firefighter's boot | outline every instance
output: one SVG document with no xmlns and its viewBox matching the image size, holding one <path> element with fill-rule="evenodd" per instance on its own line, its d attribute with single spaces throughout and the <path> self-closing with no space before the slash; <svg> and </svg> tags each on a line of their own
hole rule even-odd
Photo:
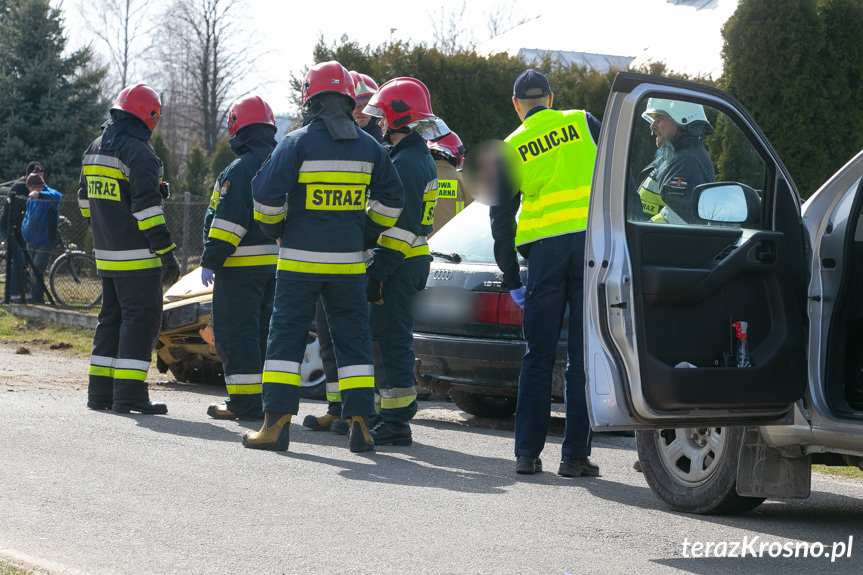
<svg viewBox="0 0 863 575">
<path fill-rule="evenodd" d="M 302 425 L 307 428 L 316 431 L 325 431 L 330 430 L 333 425 L 336 421 L 343 421 L 341 417 L 328 413 L 327 413 L 322 416 L 307 415 L 304 419 Z"/>
<path fill-rule="evenodd" d="M 247 410 L 244 412 L 236 412 L 227 401 L 222 403 L 214 403 L 209 406 L 206 413 L 212 418 L 219 420 L 241 420 L 250 421 L 263 419 L 263 415 L 259 408 L 257 411 L 251 410 Z"/>
<path fill-rule="evenodd" d="M 350 420 L 349 447 L 351 452 L 359 453 L 374 450 L 374 440 L 369 431 L 366 417 L 360 416 L 352 416 Z"/>
<path fill-rule="evenodd" d="M 370 433 L 378 445 L 410 446 L 412 443 L 412 435 L 410 425 L 406 422 L 401 422 L 381 421 L 371 429 Z"/>
<path fill-rule="evenodd" d="M 244 436 L 242 442 L 244 446 L 248 448 L 269 450 L 276 451 L 287 451 L 289 445 L 290 425 L 292 414 L 265 412 L 264 423 L 261 429 L 257 432 L 247 432 Z"/>
</svg>

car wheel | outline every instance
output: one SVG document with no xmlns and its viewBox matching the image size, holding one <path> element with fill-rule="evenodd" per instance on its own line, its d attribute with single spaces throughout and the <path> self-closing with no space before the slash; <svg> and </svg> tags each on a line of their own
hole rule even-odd
<svg viewBox="0 0 863 575">
<path fill-rule="evenodd" d="M 320 352 L 320 344 L 316 334 L 310 331 L 306 349 L 300 371 L 300 397 L 308 399 L 324 399 L 326 396 L 326 377 Z"/>
<path fill-rule="evenodd" d="M 753 509 L 763 502 L 765 498 L 745 497 L 736 493 L 736 480 L 739 456 L 744 434 L 744 427 L 703 427 L 640 431 L 636 435 L 636 447 L 645 479 L 656 496 L 672 509 L 689 513 L 708 514 L 737 514 Z"/>
<path fill-rule="evenodd" d="M 479 395 L 463 391 L 454 390 L 450 390 L 450 396 L 453 402 L 463 411 L 469 414 L 480 417 L 493 418 L 501 418 L 510 416 L 515 412 L 516 404 L 516 397 L 506 397 Z"/>
</svg>

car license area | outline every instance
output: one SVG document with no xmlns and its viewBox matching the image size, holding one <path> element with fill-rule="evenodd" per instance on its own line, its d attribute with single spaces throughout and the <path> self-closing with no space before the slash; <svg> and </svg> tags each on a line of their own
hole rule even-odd
<svg viewBox="0 0 863 575">
<path fill-rule="evenodd" d="M 163 311 L 162 324 L 162 330 L 170 330 L 182 327 L 196 323 L 198 318 L 197 307 L 197 303 L 192 303 Z"/>
<path fill-rule="evenodd" d="M 454 325 L 473 321 L 477 304 L 477 294 L 464 289 L 451 286 L 442 286 L 438 287 L 432 286 L 418 293 L 416 300 L 415 318 L 421 322 L 432 325 Z"/>
</svg>

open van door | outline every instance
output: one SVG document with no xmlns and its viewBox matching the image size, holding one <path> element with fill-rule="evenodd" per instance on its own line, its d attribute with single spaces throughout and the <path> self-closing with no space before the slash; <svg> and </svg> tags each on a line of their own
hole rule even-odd
<svg viewBox="0 0 863 575">
<path fill-rule="evenodd" d="M 605 112 L 593 180 L 587 235 L 585 282 L 585 361 L 591 422 L 596 429 L 632 429 L 789 423 L 792 404 L 803 396 L 807 385 L 806 346 L 806 288 L 809 275 L 808 247 L 801 217 L 799 197 L 788 173 L 760 129 L 737 101 L 719 90 L 688 82 L 621 72 L 615 79 Z M 650 129 L 660 102 L 694 113 L 677 117 L 679 133 L 689 136 L 685 144 L 674 138 L 663 148 Z M 688 152 L 705 157 L 714 174 L 706 178 L 662 171 Z M 739 335 L 732 325 L 747 324 L 748 361 L 737 359 Z"/>
</svg>

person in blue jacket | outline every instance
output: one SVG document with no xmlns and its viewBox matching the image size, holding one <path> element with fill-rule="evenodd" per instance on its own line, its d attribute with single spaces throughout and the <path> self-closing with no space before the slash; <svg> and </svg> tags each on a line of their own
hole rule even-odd
<svg viewBox="0 0 863 575">
<path fill-rule="evenodd" d="M 349 448 L 353 453 L 374 450 L 374 441 L 369 433 L 367 418 L 374 414 L 374 373 L 364 292 L 366 269 L 364 250 L 373 247 L 379 234 L 396 223 L 405 201 L 399 176 L 382 146 L 353 122 L 354 83 L 347 69 L 335 60 L 314 65 L 303 78 L 302 91 L 304 126 L 283 138 L 252 181 L 255 218 L 266 234 L 280 242 L 275 298 L 263 374 L 262 393 L 265 419 L 261 430 L 244 434 L 243 445 L 250 448 L 285 451 L 289 448 L 290 422 L 299 409 L 300 368 L 317 299 L 322 296 L 335 350 L 343 418 L 350 419 Z"/>
<path fill-rule="evenodd" d="M 417 293 L 425 288 L 431 260 L 426 236 L 433 231 L 434 213 L 438 187 L 437 170 L 426 141 L 443 136 L 448 131 L 433 113 L 428 88 L 416 78 L 402 77 L 385 82 L 371 99 L 365 111 L 369 115 L 380 117 L 390 155 L 404 186 L 405 207 L 395 226 L 381 234 L 367 270 L 367 298 L 370 305 L 369 317 L 375 361 L 375 380 L 380 398 L 380 421 L 370 430 L 376 444 L 408 446 L 413 442 L 409 422 L 417 412 L 417 393 L 414 382 L 413 321 L 413 302 Z"/>
<path fill-rule="evenodd" d="M 30 302 L 38 304 L 44 304 L 44 273 L 57 242 L 57 230 L 59 211 L 59 204 L 62 194 L 46 185 L 43 178 L 43 172 L 34 171 L 26 178 L 26 185 L 29 191 L 24 218 L 22 224 L 22 234 L 27 246 L 31 261 L 30 278 Z"/>
<path fill-rule="evenodd" d="M 216 350 L 222 360 L 228 397 L 224 402 L 210 405 L 207 412 L 213 419 L 263 419 L 261 392 L 263 363 L 273 303 L 278 245 L 254 222 L 251 180 L 275 147 L 276 122 L 271 107 L 258 96 L 248 96 L 234 103 L 227 114 L 231 148 L 238 157 L 218 177 L 204 221 L 204 250 L 201 258 L 202 282 L 206 287 L 213 283 L 213 325 Z"/>
</svg>

